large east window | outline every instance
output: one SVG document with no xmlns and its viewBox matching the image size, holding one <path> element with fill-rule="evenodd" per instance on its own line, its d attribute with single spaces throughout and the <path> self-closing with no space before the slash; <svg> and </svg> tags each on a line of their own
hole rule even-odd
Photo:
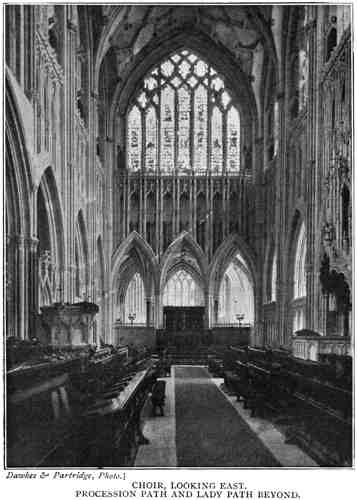
<svg viewBox="0 0 357 500">
<path fill-rule="evenodd" d="M 134 172 L 143 170 L 147 173 L 154 173 L 158 172 L 168 174 L 175 172 L 182 175 L 192 173 L 205 173 L 209 171 L 213 174 L 238 173 L 240 168 L 240 118 L 239 113 L 233 102 L 232 96 L 225 86 L 224 78 L 204 60 L 189 50 L 182 50 L 173 54 L 149 73 L 144 79 L 141 87 L 136 93 L 127 115 L 127 162 L 129 171 Z"/>
</svg>

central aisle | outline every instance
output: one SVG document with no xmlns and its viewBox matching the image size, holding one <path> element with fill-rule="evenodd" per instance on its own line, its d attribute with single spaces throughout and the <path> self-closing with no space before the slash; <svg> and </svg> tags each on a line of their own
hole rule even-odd
<svg viewBox="0 0 357 500">
<path fill-rule="evenodd" d="M 175 405 L 176 427 L 176 450 L 178 467 L 279 467 L 280 465 L 270 452 L 252 431 L 245 421 L 239 415 L 222 393 L 212 381 L 206 369 L 202 367 L 186 366 L 176 366 L 174 370 L 175 374 Z"/>
</svg>

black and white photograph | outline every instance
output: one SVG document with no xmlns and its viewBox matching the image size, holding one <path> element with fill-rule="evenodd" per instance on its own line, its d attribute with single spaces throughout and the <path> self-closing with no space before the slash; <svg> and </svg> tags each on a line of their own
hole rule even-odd
<svg viewBox="0 0 357 500">
<path fill-rule="evenodd" d="M 210 469 L 213 482 L 218 469 L 354 469 L 354 459 L 353 210 L 353 4 L 345 3 L 50 3 L 3 4 L 3 332 L 4 465 L 11 479 L 48 470 L 53 475 L 76 469 L 90 474 L 149 469 Z M 199 498 L 259 498 L 243 494 L 244 486 L 220 486 L 220 490 L 242 490 L 241 495 L 218 494 L 217 487 L 198 482 Z M 168 498 L 163 483 L 142 483 L 145 498 Z M 62 500 L 92 496 L 76 492 Z M 303 498 L 292 495 L 263 498 Z M 171 489 L 187 491 L 175 483 Z M 239 471 L 231 471 L 238 482 Z"/>
</svg>

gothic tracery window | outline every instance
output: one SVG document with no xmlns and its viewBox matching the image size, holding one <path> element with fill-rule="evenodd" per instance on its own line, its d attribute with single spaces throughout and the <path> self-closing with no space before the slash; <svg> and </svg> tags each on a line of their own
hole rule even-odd
<svg viewBox="0 0 357 500">
<path fill-rule="evenodd" d="M 204 296 L 201 288 L 187 271 L 183 269 L 180 269 L 169 279 L 164 289 L 163 296 L 163 306 L 204 306 Z"/>
<path fill-rule="evenodd" d="M 229 265 L 225 273 L 220 286 L 219 295 L 218 324 L 240 324 L 240 322 L 252 324 L 254 321 L 254 293 L 251 281 L 247 274 L 241 265 L 242 261 L 238 258 Z"/>
<path fill-rule="evenodd" d="M 295 258 L 294 271 L 294 298 L 300 298 L 306 296 L 306 274 L 305 270 L 306 254 L 306 237 L 305 224 L 302 224 L 299 234 L 297 242 Z"/>
<path fill-rule="evenodd" d="M 306 231 L 305 224 L 302 223 L 297 240 L 295 255 L 294 266 L 293 296 L 293 330 L 294 332 L 302 329 L 306 327 L 306 317 L 305 304 L 302 299 L 305 299 L 307 294 L 306 285 L 306 272 L 305 268 L 306 262 Z"/>
<path fill-rule="evenodd" d="M 224 79 L 207 63 L 191 51 L 182 50 L 173 54 L 148 73 L 129 108 L 127 119 L 127 161 L 129 171 L 135 172 L 143 169 L 147 172 L 171 173 L 175 171 L 181 174 L 189 173 L 193 170 L 197 173 L 211 172 L 218 175 L 227 172 L 232 174 L 240 172 L 240 116 L 230 93 L 225 86 Z"/>
<path fill-rule="evenodd" d="M 139 273 L 135 273 L 128 285 L 125 296 L 125 315 L 124 320 L 126 324 L 130 324 L 131 322 L 134 324 L 141 324 L 145 323 L 146 319 L 145 296 L 144 284 L 142 279 Z"/>
</svg>

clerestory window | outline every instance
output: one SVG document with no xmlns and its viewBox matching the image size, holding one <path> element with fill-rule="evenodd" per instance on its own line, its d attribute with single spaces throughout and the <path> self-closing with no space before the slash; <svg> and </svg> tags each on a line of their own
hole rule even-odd
<svg viewBox="0 0 357 500">
<path fill-rule="evenodd" d="M 194 172 L 199 174 L 208 172 L 218 175 L 226 172 L 231 174 L 238 173 L 240 168 L 240 115 L 233 101 L 232 95 L 226 87 L 224 79 L 217 71 L 201 58 L 189 50 L 182 50 L 173 54 L 152 70 L 144 79 L 141 87 L 136 93 L 128 111 L 127 120 L 127 160 L 128 170 L 132 172 L 143 170 L 147 173 L 159 173 L 170 174 L 174 172 L 182 175 Z"/>
</svg>

